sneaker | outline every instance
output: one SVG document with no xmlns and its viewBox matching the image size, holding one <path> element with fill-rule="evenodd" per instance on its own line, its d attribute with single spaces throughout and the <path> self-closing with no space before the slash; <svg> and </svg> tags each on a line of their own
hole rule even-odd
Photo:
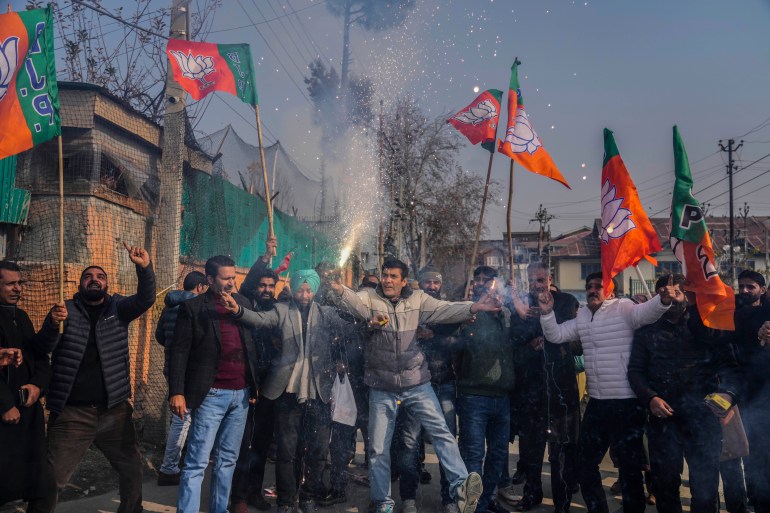
<svg viewBox="0 0 770 513">
<path fill-rule="evenodd" d="M 181 472 L 174 474 L 168 474 L 163 472 L 159 472 L 157 479 L 157 486 L 177 486 L 180 482 Z"/>
<path fill-rule="evenodd" d="M 263 489 L 264 496 L 267 498 L 277 498 L 277 494 L 275 485 Z"/>
<path fill-rule="evenodd" d="M 402 513 L 417 513 L 416 501 L 413 499 L 407 499 L 403 501 L 402 508 Z"/>
<path fill-rule="evenodd" d="M 299 507 L 299 513 L 317 513 L 317 506 L 314 500 L 305 500 L 300 502 Z"/>
<path fill-rule="evenodd" d="M 481 476 L 475 472 L 471 472 L 457 490 L 457 503 L 460 513 L 474 513 L 476 509 L 479 498 L 483 492 L 483 488 Z"/>
<path fill-rule="evenodd" d="M 530 495 L 524 495 L 521 500 L 520 500 L 514 504 L 514 510 L 521 512 L 525 512 L 531 510 L 533 507 L 542 503 L 542 496 L 538 497 Z"/>
<path fill-rule="evenodd" d="M 456 503 L 453 502 L 448 504 L 442 505 L 442 513 L 459 513 L 459 509 Z"/>
<path fill-rule="evenodd" d="M 503 499 L 511 503 L 515 503 L 522 499 L 521 495 L 516 493 L 515 486 L 512 484 L 508 486 L 503 488 L 498 488 L 498 496 Z"/>
<path fill-rule="evenodd" d="M 367 513 L 393 513 L 393 503 L 381 503 L 377 504 L 370 502 L 367 509 Z"/>
<path fill-rule="evenodd" d="M 340 490 L 331 489 L 326 495 L 317 499 L 318 506 L 327 507 L 335 504 L 347 502 L 347 500 L 345 492 Z"/>
</svg>

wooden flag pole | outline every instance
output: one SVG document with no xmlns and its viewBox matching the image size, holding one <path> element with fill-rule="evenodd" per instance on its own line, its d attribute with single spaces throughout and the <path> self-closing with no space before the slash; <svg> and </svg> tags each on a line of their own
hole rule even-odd
<svg viewBox="0 0 770 513">
<path fill-rule="evenodd" d="M 263 179 L 265 190 L 265 199 L 269 225 L 269 233 L 268 238 L 275 238 L 273 219 L 272 199 L 268 182 L 264 151 L 259 106 L 255 105 L 255 110 L 258 134 L 258 139 Z M 273 250 L 273 256 L 275 256 L 275 250 Z"/>
<path fill-rule="evenodd" d="M 63 184 L 64 180 L 63 173 L 64 166 L 63 157 L 63 148 L 62 135 L 58 136 L 58 149 L 59 163 L 58 167 L 59 181 L 59 267 L 59 302 L 63 304 L 65 291 L 64 290 L 64 188 Z M 64 324 L 62 321 L 59 325 L 59 332 L 63 334 L 64 330 Z"/>
<path fill-rule="evenodd" d="M 517 289 L 514 262 L 513 244 L 512 241 L 512 226 L 511 213 L 514 185 L 514 160 L 511 158 L 510 163 L 508 199 L 506 207 L 506 219 L 509 255 L 509 263 L 511 275 L 511 286 L 514 293 Z"/>
<path fill-rule="evenodd" d="M 470 297 L 469 293 L 470 291 L 472 278 L 478 251 L 479 241 L 483 225 L 483 219 L 487 200 L 491 177 L 491 172 L 494 154 L 496 152 L 492 151 L 490 153 L 485 185 L 479 219 L 477 226 L 472 254 L 470 262 L 470 267 L 464 295 L 466 299 Z"/>
</svg>

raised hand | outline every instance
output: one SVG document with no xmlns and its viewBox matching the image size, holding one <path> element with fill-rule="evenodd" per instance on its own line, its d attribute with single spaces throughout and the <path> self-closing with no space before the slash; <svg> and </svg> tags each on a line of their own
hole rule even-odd
<svg viewBox="0 0 770 513">
<path fill-rule="evenodd" d="M 659 289 L 659 292 L 661 303 L 665 305 L 670 305 L 676 296 L 676 292 L 673 279 L 673 275 L 669 275 L 667 284 Z"/>
<path fill-rule="evenodd" d="M 267 261 L 271 258 L 277 254 L 277 239 L 274 237 L 268 237 L 265 243 L 265 253 L 263 258 Z"/>
<path fill-rule="evenodd" d="M 546 315 L 550 314 L 553 310 L 554 304 L 554 300 L 552 295 L 549 290 L 545 290 L 537 295 L 540 313 L 540 315 Z"/>
<path fill-rule="evenodd" d="M 502 308 L 502 304 L 496 293 L 485 292 L 478 301 L 471 306 L 471 313 L 476 313 L 480 311 L 495 312 L 500 312 Z"/>
<path fill-rule="evenodd" d="M 223 305 L 230 314 L 236 314 L 240 312 L 240 307 L 230 293 L 223 290 L 220 295 Z"/>
<path fill-rule="evenodd" d="M 50 311 L 51 319 L 55 326 L 58 326 L 67 319 L 68 312 L 66 308 L 65 303 L 61 302 L 55 304 Z"/>
<path fill-rule="evenodd" d="M 143 268 L 145 268 L 149 265 L 150 261 L 150 257 L 148 252 L 143 248 L 139 246 L 130 246 L 123 240 L 123 245 L 128 252 L 130 259 L 134 264 L 138 265 Z"/>
</svg>

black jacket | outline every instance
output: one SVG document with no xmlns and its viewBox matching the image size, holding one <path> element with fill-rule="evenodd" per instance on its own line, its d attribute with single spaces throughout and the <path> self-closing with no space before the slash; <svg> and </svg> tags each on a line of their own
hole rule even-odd
<svg viewBox="0 0 770 513">
<path fill-rule="evenodd" d="M 178 313 L 179 306 L 185 301 L 196 296 L 192 291 L 179 290 L 168 291 L 164 301 L 165 306 L 157 323 L 155 334 L 156 341 L 164 347 L 164 366 L 163 373 L 167 378 L 172 345 L 173 347 L 173 335 Z"/>
<path fill-rule="evenodd" d="M 764 404 L 765 409 L 770 402 L 770 344 L 762 345 L 758 338 L 758 332 L 763 323 L 770 320 L 770 303 L 765 301 L 765 304 L 757 307 L 746 306 L 736 311 L 735 318 L 736 329 L 733 336 L 736 358 L 740 367 L 743 387 L 742 392 L 742 400 L 751 403 Z"/>
<path fill-rule="evenodd" d="M 96 324 L 95 338 L 103 373 L 107 397 L 107 406 L 111 408 L 129 398 L 131 394 L 128 330 L 130 322 L 139 317 L 154 304 L 156 283 L 152 265 L 142 268 L 136 265 L 138 284 L 136 294 L 126 297 L 118 294 L 106 296 L 102 313 Z M 74 298 L 65 302 L 68 314 L 63 335 L 59 338 L 59 333 L 50 320 L 50 313 L 44 322 L 41 332 L 44 347 L 37 349 L 52 353 L 52 377 L 48 394 L 47 407 L 52 413 L 61 413 L 68 399 L 86 349 L 91 328 L 90 317 L 79 294 L 75 294 Z"/>
<path fill-rule="evenodd" d="M 737 398 L 739 388 L 738 368 L 728 333 L 708 328 L 703 325 L 696 307 L 691 307 L 675 324 L 664 318 L 652 324 L 639 329 L 635 333 L 628 369 L 629 383 L 642 404 L 647 407 L 652 398 L 659 396 L 677 410 L 677 406 L 686 408 L 695 404 L 701 404 L 706 395 L 717 392 L 725 392 Z"/>
<path fill-rule="evenodd" d="M 210 291 L 182 303 L 179 309 L 174 334 L 169 372 L 169 397 L 176 395 L 184 395 L 186 402 L 186 406 L 191 409 L 197 408 L 203 401 L 214 382 L 219 365 L 221 349 L 219 319 L 215 304 L 215 296 Z M 248 362 L 247 371 L 247 383 L 251 386 L 253 395 L 258 391 L 258 358 L 257 349 L 252 339 L 252 332 L 247 326 L 237 323 Z M 236 301 L 243 308 L 250 308 L 251 304 L 246 298 L 238 294 L 232 294 Z"/>
</svg>

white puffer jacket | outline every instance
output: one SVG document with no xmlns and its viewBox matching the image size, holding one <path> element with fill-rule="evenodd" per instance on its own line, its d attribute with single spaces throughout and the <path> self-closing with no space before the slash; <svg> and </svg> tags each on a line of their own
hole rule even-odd
<svg viewBox="0 0 770 513">
<path fill-rule="evenodd" d="M 541 324 L 546 341 L 558 344 L 580 339 L 583 349 L 588 388 L 590 397 L 596 399 L 627 399 L 636 397 L 629 384 L 627 377 L 627 369 L 633 341 L 634 330 L 658 320 L 667 310 L 669 306 L 661 304 L 660 297 L 656 297 L 647 302 L 638 304 L 626 298 L 605 300 L 601 307 L 593 314 L 586 306 L 580 308 L 575 319 L 558 324 L 553 313 L 541 317 Z"/>
</svg>

